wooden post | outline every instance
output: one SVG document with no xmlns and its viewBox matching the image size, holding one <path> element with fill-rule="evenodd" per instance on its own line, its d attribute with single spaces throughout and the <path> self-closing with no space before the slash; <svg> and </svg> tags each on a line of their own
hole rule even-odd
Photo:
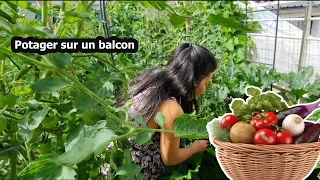
<svg viewBox="0 0 320 180">
<path fill-rule="evenodd" d="M 310 1 L 309 4 L 310 5 L 306 7 L 306 12 L 305 16 L 303 32 L 301 45 L 299 61 L 298 71 L 300 71 L 304 66 L 306 59 L 307 55 L 308 43 L 308 39 L 310 31 L 311 22 L 312 6 L 313 1 Z"/>
</svg>

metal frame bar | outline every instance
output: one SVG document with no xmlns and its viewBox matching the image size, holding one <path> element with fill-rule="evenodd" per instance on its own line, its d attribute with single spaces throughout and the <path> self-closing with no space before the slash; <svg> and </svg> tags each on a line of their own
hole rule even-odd
<svg viewBox="0 0 320 180">
<path fill-rule="evenodd" d="M 250 36 L 257 36 L 270 37 L 274 37 L 274 35 L 262 34 L 253 33 L 249 33 Z M 297 37 L 285 36 L 278 36 L 278 38 L 289 39 L 297 39 L 301 40 L 301 37 Z M 314 37 L 308 37 L 308 40 L 320 41 L 320 38 Z"/>
<path fill-rule="evenodd" d="M 276 32 L 275 36 L 274 49 L 274 53 L 272 67 L 273 71 L 275 68 L 275 62 L 276 58 L 277 46 L 278 30 L 279 18 L 280 5 L 280 1 L 278 0 L 277 16 L 276 21 Z M 272 83 L 270 86 L 271 86 L 271 90 L 272 92 L 273 87 Z"/>
<path fill-rule="evenodd" d="M 283 18 L 279 19 L 279 21 L 303 21 L 306 19 L 304 18 Z M 258 22 L 265 21 L 274 21 L 277 19 L 257 19 L 255 20 L 243 20 L 241 21 L 253 22 L 260 21 Z M 320 17 L 313 17 L 311 18 L 309 19 L 311 20 L 320 20 Z"/>
<path fill-rule="evenodd" d="M 245 57 L 244 57 L 246 61 L 247 59 L 247 54 L 248 52 L 247 47 L 248 49 L 247 44 L 248 38 L 248 34 L 246 31 L 245 35 L 246 33 L 245 38 Z M 247 21 L 248 23 L 247 19 L 248 21 L 248 1 L 246 0 L 245 3 L 246 14 L 245 19 L 245 24 L 247 27 Z"/>
</svg>

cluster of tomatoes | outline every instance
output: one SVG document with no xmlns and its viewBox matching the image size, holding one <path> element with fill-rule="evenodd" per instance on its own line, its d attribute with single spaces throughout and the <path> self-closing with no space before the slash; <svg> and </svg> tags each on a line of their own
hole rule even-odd
<svg viewBox="0 0 320 180">
<path fill-rule="evenodd" d="M 250 124 L 257 130 L 254 134 L 253 139 L 254 144 L 264 144 L 268 145 L 283 144 L 292 144 L 293 142 L 293 137 L 290 131 L 283 129 L 278 126 L 278 120 L 276 116 L 273 112 L 260 112 L 262 113 L 257 113 L 251 120 L 249 124 Z M 230 114 L 225 116 L 222 118 L 220 125 L 222 129 L 229 129 L 235 124 L 239 122 L 239 119 L 234 115 Z"/>
</svg>

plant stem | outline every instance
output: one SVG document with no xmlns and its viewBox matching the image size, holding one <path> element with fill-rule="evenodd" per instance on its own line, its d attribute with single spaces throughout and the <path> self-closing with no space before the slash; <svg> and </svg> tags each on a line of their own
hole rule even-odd
<svg viewBox="0 0 320 180">
<path fill-rule="evenodd" d="M 78 22 L 77 27 L 75 34 L 75 38 L 79 38 L 83 28 L 84 23 L 83 19 L 82 21 Z"/>
<path fill-rule="evenodd" d="M 3 115 L 14 120 L 18 121 L 19 119 L 6 113 L 3 113 Z"/>
<path fill-rule="evenodd" d="M 93 54 L 72 54 L 72 57 L 88 57 L 93 56 Z"/>
<path fill-rule="evenodd" d="M 112 62 L 109 61 L 103 58 L 98 55 L 92 54 L 92 56 L 103 62 L 107 64 L 114 69 L 119 72 L 121 72 L 118 68 L 113 65 Z"/>
<path fill-rule="evenodd" d="M 112 64 L 113 63 L 103 58 L 98 55 L 92 54 L 72 54 L 72 57 L 90 57 L 92 56 L 96 58 L 100 61 L 107 64 L 108 65 L 118 72 L 121 72 L 117 67 Z"/>
<path fill-rule="evenodd" d="M 61 7 L 60 12 L 65 12 L 65 9 L 66 5 L 65 1 L 62 1 L 61 3 Z"/>
<path fill-rule="evenodd" d="M 26 143 L 25 143 L 27 154 L 29 163 L 31 163 L 33 160 L 31 152 L 32 154 L 31 150 L 32 152 L 32 150 L 28 144 Z"/>
<path fill-rule="evenodd" d="M 190 32 L 190 23 L 188 18 L 187 17 L 185 21 L 186 29 L 186 34 L 188 34 L 189 36 Z M 186 10 L 187 8 L 187 1 L 183 1 L 183 5 Z M 187 37 L 187 41 L 189 39 L 188 35 Z"/>
<path fill-rule="evenodd" d="M 24 55 L 18 53 L 14 53 L 12 52 L 8 49 L 4 47 L 1 47 L 0 45 L 0 52 L 2 52 L 8 55 L 18 57 L 22 59 L 23 60 L 36 65 L 41 66 L 46 68 L 55 70 L 56 68 L 55 66 L 43 63 L 36 60 L 34 60 L 34 59 Z"/>
<path fill-rule="evenodd" d="M 52 65 L 46 64 L 33 59 L 24 55 L 18 53 L 14 53 L 3 47 L 0 47 L 0 52 L 1 52 L 14 56 L 18 57 L 24 60 L 33 64 L 41 66 L 52 70 L 62 75 L 67 78 L 75 84 L 77 85 L 77 89 L 78 88 L 86 93 L 106 107 L 109 107 L 110 104 L 109 104 L 94 93 L 72 76 L 71 76 L 66 72 Z M 119 118 L 112 113 L 106 109 L 105 110 L 106 114 L 110 117 L 117 121 L 120 124 L 124 125 L 130 129 L 133 127 L 127 122 Z M 44 59 L 47 60 L 46 58 L 44 55 Z"/>
<path fill-rule="evenodd" d="M 24 149 L 20 148 L 19 151 L 26 163 L 27 164 L 29 164 L 28 159 L 28 157 L 26 151 Z"/>
<path fill-rule="evenodd" d="M 13 59 L 9 57 L 11 56 L 7 56 L 12 63 L 20 70 L 21 70 L 21 67 L 18 66 L 15 62 L 16 61 L 11 60 Z"/>
<path fill-rule="evenodd" d="M 55 34 L 59 37 L 60 37 L 59 34 L 61 33 L 59 33 L 61 29 L 63 26 L 64 21 L 65 20 L 61 19 L 58 24 L 54 31 L 54 35 Z"/>
<path fill-rule="evenodd" d="M 1 61 L 0 64 L 1 62 L 0 67 L 0 75 L 1 77 L 4 73 L 5 69 L 5 61 Z"/>
<path fill-rule="evenodd" d="M 174 130 L 159 129 L 147 128 L 135 128 L 135 132 L 144 131 L 159 132 L 169 132 L 174 133 Z"/>
<path fill-rule="evenodd" d="M 61 70 L 57 70 L 57 72 L 61 74 L 65 77 L 67 78 L 75 84 L 76 84 L 79 89 L 85 92 L 93 98 L 95 99 L 103 105 L 103 106 L 108 107 L 109 105 L 109 104 L 94 93 L 88 89 L 88 88 L 78 81 L 72 76 L 71 76 L 66 72 Z M 106 109 L 105 110 L 106 114 L 110 117 L 115 120 L 120 124 L 124 125 L 130 129 L 133 127 L 127 122 L 119 118 L 112 113 Z"/>
<path fill-rule="evenodd" d="M 95 0 L 93 0 L 88 4 L 87 9 L 87 10 L 91 10 L 90 9 L 93 5 L 95 2 Z"/>
<path fill-rule="evenodd" d="M 40 2 L 42 3 L 42 26 L 47 26 L 48 16 L 48 3 L 49 2 L 45 1 Z"/>
<path fill-rule="evenodd" d="M 118 136 L 111 140 L 112 141 L 116 141 L 127 137 L 135 132 L 136 132 L 136 128 L 132 128 L 128 133 Z"/>
<path fill-rule="evenodd" d="M 6 47 L 10 44 L 11 40 L 11 38 L 7 38 L 0 46 L 2 47 Z"/>
<path fill-rule="evenodd" d="M 60 37 L 59 34 L 61 33 L 59 33 L 61 29 L 63 26 L 64 21 L 64 17 L 62 17 L 59 22 L 57 27 L 55 28 L 54 33 L 55 34 L 59 37 Z M 62 16 L 62 15 L 65 11 L 65 1 L 62 1 L 61 4 L 60 12 L 59 15 Z"/>
<path fill-rule="evenodd" d="M 23 113 L 11 109 L 5 109 L 5 107 L 4 108 L 0 108 L 0 115 L 5 112 L 4 111 L 12 112 L 12 113 L 16 113 L 17 114 L 23 115 Z M 2 112 L 3 111 L 3 112 Z"/>
<path fill-rule="evenodd" d="M 9 152 L 10 156 L 10 167 L 9 174 L 8 176 L 10 180 L 13 179 L 13 180 L 17 179 L 17 172 L 16 174 L 17 163 L 18 149 L 14 150 L 13 150 Z M 16 134 L 14 131 L 11 137 L 11 147 L 13 147 L 17 145 Z M 11 130 L 16 129 L 17 129 L 17 123 L 15 122 L 11 122 Z"/>
<path fill-rule="evenodd" d="M 113 141 L 114 145 L 114 147 L 117 151 L 118 148 L 117 141 Z"/>
</svg>

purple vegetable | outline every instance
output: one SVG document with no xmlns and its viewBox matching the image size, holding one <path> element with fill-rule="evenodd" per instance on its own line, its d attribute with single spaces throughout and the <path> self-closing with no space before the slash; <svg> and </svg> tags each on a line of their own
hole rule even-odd
<svg viewBox="0 0 320 180">
<path fill-rule="evenodd" d="M 304 121 L 305 126 L 305 130 L 304 131 L 306 131 L 306 129 L 310 127 L 316 123 L 308 122 Z"/>
<path fill-rule="evenodd" d="M 286 117 L 287 116 L 291 114 L 296 114 L 300 116 L 303 120 L 305 118 L 315 110 L 319 108 L 320 108 L 320 98 L 318 101 L 306 104 L 294 106 L 284 110 L 280 111 L 276 113 L 276 116 L 278 120 L 278 125 L 281 126 L 283 121 Z"/>
<path fill-rule="evenodd" d="M 315 124 L 310 127 L 302 134 L 296 139 L 294 143 L 296 144 L 307 143 L 315 142 L 319 139 L 320 131 L 320 124 Z"/>
</svg>

